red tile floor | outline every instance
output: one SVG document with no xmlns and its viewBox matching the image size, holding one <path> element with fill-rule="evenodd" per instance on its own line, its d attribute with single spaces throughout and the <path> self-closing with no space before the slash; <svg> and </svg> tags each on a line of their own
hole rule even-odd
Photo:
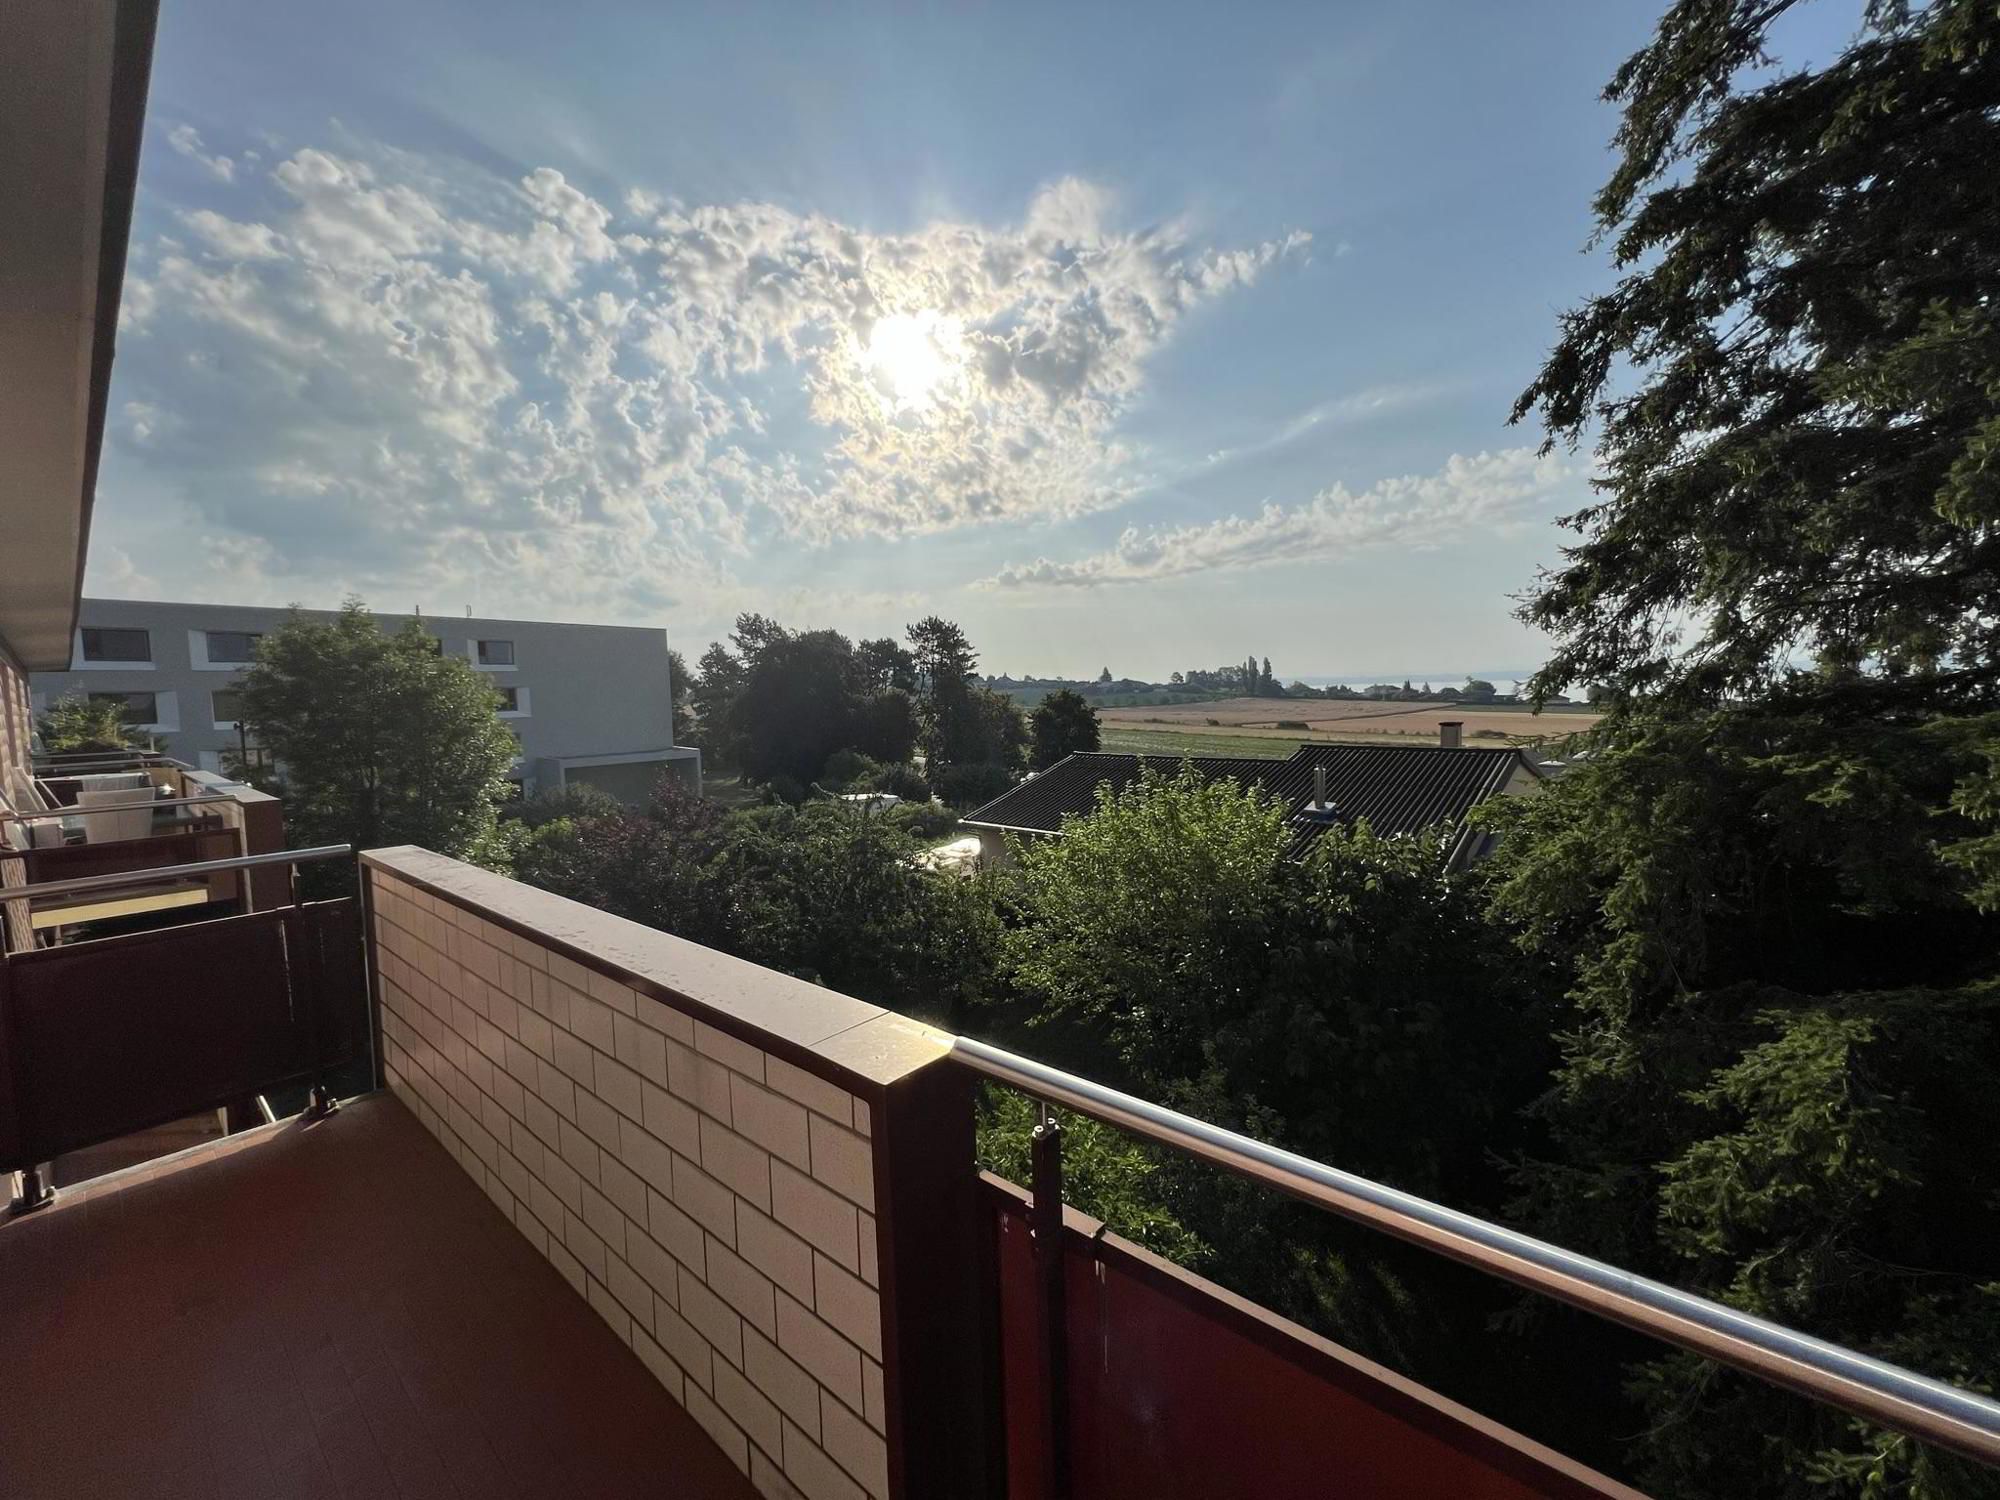
<svg viewBox="0 0 2000 1500">
<path fill-rule="evenodd" d="M 0 1227 L 0 1494 L 11 1500 L 279 1497 L 663 1497 L 742 1500 L 754 1493 L 724 1455 L 396 1100 L 377 1094 L 314 1126 L 286 1122 L 64 1193 L 55 1206 Z"/>
</svg>

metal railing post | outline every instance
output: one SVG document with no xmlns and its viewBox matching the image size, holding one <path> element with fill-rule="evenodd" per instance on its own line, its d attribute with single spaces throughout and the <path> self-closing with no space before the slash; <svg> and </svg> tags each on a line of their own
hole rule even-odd
<svg viewBox="0 0 2000 1500">
<path fill-rule="evenodd" d="M 317 935 L 312 931 L 298 866 L 289 867 L 294 960 L 293 971 L 310 1039 L 312 1075 L 306 1114 L 309 1119 L 322 1119 L 338 1111 L 339 1105 L 328 1086 L 326 1072 L 325 1021 Z"/>
<path fill-rule="evenodd" d="M 1064 1249 L 1062 1131 L 1047 1104 L 1039 1103 L 1040 1120 L 1031 1137 L 1032 1181 L 1031 1228 L 1033 1236 L 1039 1298 L 1038 1392 L 1043 1432 L 1040 1494 L 1047 1500 L 1067 1500 L 1069 1487 L 1066 1274 Z"/>
</svg>

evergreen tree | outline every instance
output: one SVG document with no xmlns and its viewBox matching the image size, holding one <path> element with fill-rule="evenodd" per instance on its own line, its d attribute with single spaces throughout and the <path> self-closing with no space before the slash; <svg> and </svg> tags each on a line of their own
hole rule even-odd
<svg viewBox="0 0 2000 1500">
<path fill-rule="evenodd" d="M 1565 1059 L 1541 1111 L 1554 1150 L 1521 1170 L 1521 1213 L 1557 1239 L 1945 1378 L 1987 1383 L 2000 1359 L 2000 1146 L 1977 1118 L 2000 1079 L 2000 752 L 2000 466 L 2000 172 L 2000 28 L 1990 3 L 1870 4 L 1857 40 L 1824 67 L 1775 76 L 1763 63 L 1784 0 L 1679 0 L 1608 90 L 1624 108 L 1617 166 L 1596 207 L 1622 276 L 1565 319 L 1557 347 L 1515 414 L 1540 413 L 1555 443 L 1597 435 L 1598 498 L 1571 519 L 1581 537 L 1522 612 L 1558 644 L 1528 692 L 1542 701 L 1578 681 L 1610 709 L 1591 755 L 1541 797 L 1494 809 L 1493 904 L 1570 982 Z M 1640 1478 L 1657 1495 L 1966 1495 L 1990 1493 L 1990 1477 L 1913 1443 L 1688 1359 L 1664 1358 L 1637 1373 Z"/>
<path fill-rule="evenodd" d="M 1030 716 L 1032 743 L 1029 766 L 1040 771 L 1075 752 L 1097 750 L 1101 742 L 1099 721 L 1095 709 L 1078 693 L 1066 689 L 1047 695 Z"/>
</svg>

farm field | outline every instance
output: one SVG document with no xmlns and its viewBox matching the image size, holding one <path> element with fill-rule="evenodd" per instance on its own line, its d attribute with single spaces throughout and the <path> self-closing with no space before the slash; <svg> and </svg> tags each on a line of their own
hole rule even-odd
<svg viewBox="0 0 2000 1500">
<path fill-rule="evenodd" d="M 1145 753 L 1238 754 L 1286 754 L 1299 741 L 1436 743 L 1440 721 L 1462 720 L 1467 745 L 1531 744 L 1563 737 L 1594 727 L 1602 715 L 1584 706 L 1555 706 L 1537 714 L 1522 706 L 1461 706 L 1447 702 L 1391 703 L 1327 700 L 1236 698 L 1201 703 L 1101 710 L 1106 749 L 1139 750 L 1139 745 L 1112 744 L 1113 736 L 1144 735 L 1150 738 L 1225 740 L 1251 748 L 1264 741 L 1267 748 L 1200 750 L 1169 745 L 1156 753 L 1148 743 Z"/>
</svg>

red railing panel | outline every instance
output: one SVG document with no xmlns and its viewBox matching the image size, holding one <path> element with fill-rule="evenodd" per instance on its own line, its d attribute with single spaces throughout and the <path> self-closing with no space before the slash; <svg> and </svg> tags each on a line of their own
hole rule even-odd
<svg viewBox="0 0 2000 1500">
<path fill-rule="evenodd" d="M 1067 1493 L 1076 1500 L 1156 1500 L 1175 1495 L 1217 1500 L 1303 1500 L 1337 1494 L 1347 1500 L 1529 1500 L 1533 1497 L 1636 1497 L 1635 1492 L 1116 1237 L 1072 1210 L 1064 1235 L 1069 1429 Z M 1040 1310 L 1032 1239 L 1020 1190 L 991 1178 L 984 1183 L 998 1241 L 1001 1346 L 1010 1500 L 1043 1500 L 1038 1484 L 1043 1444 L 1034 1385 Z"/>
<path fill-rule="evenodd" d="M 8 1074 L 12 1118 L 0 1122 L 0 1170 L 15 1169 L 309 1077 L 356 1054 L 366 1035 L 365 999 L 355 902 L 344 900 L 202 922 L 8 956 L 0 986 L 0 1059 Z"/>
</svg>

